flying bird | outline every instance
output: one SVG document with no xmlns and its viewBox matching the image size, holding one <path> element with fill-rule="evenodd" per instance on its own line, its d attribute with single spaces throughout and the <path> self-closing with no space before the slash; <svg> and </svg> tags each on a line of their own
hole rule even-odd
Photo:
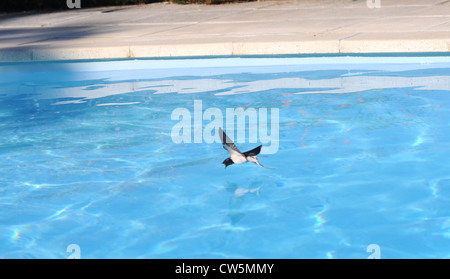
<svg viewBox="0 0 450 279">
<path fill-rule="evenodd" d="M 231 139 L 227 136 L 223 130 L 219 126 L 219 134 L 224 148 L 230 153 L 230 157 L 226 159 L 221 163 L 225 165 L 225 168 L 230 165 L 235 164 L 242 164 L 248 162 L 256 163 L 255 164 L 264 168 L 271 169 L 260 164 L 256 156 L 260 153 L 262 145 L 259 146 L 249 151 L 242 153 L 236 146 Z"/>
</svg>

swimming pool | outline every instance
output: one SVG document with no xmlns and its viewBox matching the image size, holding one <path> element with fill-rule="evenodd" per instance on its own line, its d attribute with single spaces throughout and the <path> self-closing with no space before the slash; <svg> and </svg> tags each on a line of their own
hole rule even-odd
<svg viewBox="0 0 450 279">
<path fill-rule="evenodd" d="M 21 63 L 1 64 L 0 72 L 0 258 L 65 258 L 73 256 L 84 258 L 367 258 L 378 250 L 380 258 L 450 258 L 450 56 L 427 56 L 247 57 L 196 59 L 173 59 Z M 225 114 L 228 108 L 278 109 L 276 151 L 259 159 L 262 164 L 275 169 L 265 169 L 253 164 L 233 165 L 225 169 L 221 163 L 229 155 L 219 142 L 193 142 L 195 129 L 204 133 L 211 122 L 204 114 L 209 107 Z M 190 142 L 174 143 L 173 128 L 179 122 L 171 116 L 176 108 L 191 113 Z M 243 150 L 249 150 L 262 142 L 252 143 L 248 132 L 244 141 L 236 144 Z M 201 103 L 200 118 L 195 119 L 194 105 Z"/>
</svg>

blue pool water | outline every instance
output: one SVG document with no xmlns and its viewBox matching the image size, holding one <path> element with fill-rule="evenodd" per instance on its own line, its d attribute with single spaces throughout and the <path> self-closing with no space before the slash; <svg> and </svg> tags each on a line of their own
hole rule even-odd
<svg viewBox="0 0 450 279">
<path fill-rule="evenodd" d="M 449 57 L 430 56 L 426 57 L 284 57 L 60 62 L 0 64 L 0 258 L 67 258 L 76 254 L 82 258 L 368 258 L 372 253 L 367 245 L 376 244 L 381 258 L 450 258 L 450 61 Z M 229 156 L 220 143 L 174 143 L 171 130 L 178 121 L 170 118 L 175 108 L 184 108 L 194 115 L 194 101 L 202 101 L 202 112 L 213 107 L 225 113 L 227 108 L 279 108 L 278 152 L 259 158 L 262 164 L 276 169 L 264 169 L 253 164 L 233 165 L 225 170 L 221 162 Z M 236 144 L 245 152 L 260 143 L 251 143 L 247 142 Z M 212 121 L 204 120 L 200 129 L 204 128 Z"/>
</svg>

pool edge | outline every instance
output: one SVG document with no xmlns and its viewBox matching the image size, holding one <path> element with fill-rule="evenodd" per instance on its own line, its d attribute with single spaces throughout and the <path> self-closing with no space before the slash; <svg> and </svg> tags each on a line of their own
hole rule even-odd
<svg viewBox="0 0 450 279">
<path fill-rule="evenodd" d="M 156 58 L 179 57 L 204 57 L 272 55 L 303 55 L 307 54 L 318 55 L 361 54 L 367 54 L 376 53 L 380 54 L 391 53 L 450 53 L 450 39 L 432 39 L 428 40 L 345 40 L 270 42 L 240 42 L 218 43 L 190 44 L 148 45 L 143 45 L 67 48 L 37 48 L 29 47 L 0 49 L 0 63 L 8 62 L 37 61 L 108 59 Z"/>
</svg>

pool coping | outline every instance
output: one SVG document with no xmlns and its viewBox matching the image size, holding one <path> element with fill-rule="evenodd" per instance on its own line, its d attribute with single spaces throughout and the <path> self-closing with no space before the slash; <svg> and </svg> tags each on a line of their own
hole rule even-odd
<svg viewBox="0 0 450 279">
<path fill-rule="evenodd" d="M 42 48 L 6 49 L 0 50 L 0 62 L 35 61 L 68 60 L 107 59 L 136 58 L 192 57 L 217 56 L 273 55 L 318 54 L 334 54 L 401 53 L 429 53 L 433 52 L 444 53 L 450 53 L 450 44 L 447 39 L 425 41 L 421 40 L 413 41 L 365 40 L 350 42 L 337 40 L 325 42 L 329 47 L 322 47 L 324 42 L 310 41 L 276 42 L 269 43 L 265 42 L 238 42 L 218 45 L 213 43 L 205 44 L 148 45 L 112 46 L 104 47 L 52 48 L 40 49 Z"/>
<path fill-rule="evenodd" d="M 69 11 L 47 14 L 27 15 L 30 19 L 21 15 L 9 17 L 4 26 L 0 25 L 0 62 L 71 60 L 183 57 L 198 57 L 268 55 L 329 54 L 352 53 L 356 54 L 379 53 L 450 53 L 450 16 L 443 7 L 450 7 L 449 1 L 439 0 L 431 0 L 429 4 L 423 5 L 414 1 L 393 0 L 378 10 L 365 7 L 365 3 L 343 0 L 337 1 L 337 8 L 350 14 L 327 21 L 334 14 L 332 2 L 324 4 L 310 0 L 304 2 L 286 1 L 267 1 L 219 6 L 148 4 L 143 7 L 124 7 L 118 12 L 117 21 L 109 19 L 102 13 L 102 9 L 86 9 L 81 12 Z M 289 15 L 292 19 L 305 13 L 319 13 L 319 16 L 312 16 L 304 22 L 306 26 L 291 26 Z M 95 31 L 82 22 L 93 15 L 99 17 L 91 22 L 98 22 L 99 26 Z M 166 15 L 168 18 L 155 23 L 147 14 Z M 130 22 L 130 17 L 142 14 L 142 22 Z M 93 33 L 86 37 L 70 34 L 84 31 Z M 269 14 L 271 23 L 265 26 L 261 19 Z M 329 29 L 334 22 L 344 21 L 339 28 Z M 247 28 L 245 32 L 226 28 L 227 24 L 237 28 Z M 170 21 L 183 16 L 187 17 L 185 21 L 172 23 Z M 397 24 L 398 30 L 385 30 L 391 24 Z M 423 14 L 412 24 L 408 22 L 412 17 Z M 191 19 L 189 13 L 196 13 L 197 18 Z M 353 10 L 366 15 L 352 15 Z M 157 30 L 152 33 L 145 34 L 151 30 Z M 2 43 L 2 33 L 6 40 Z M 205 27 L 213 29 L 204 31 Z M 263 29 L 273 27 L 268 31 Z M 202 16 L 205 20 L 199 21 Z"/>
</svg>

